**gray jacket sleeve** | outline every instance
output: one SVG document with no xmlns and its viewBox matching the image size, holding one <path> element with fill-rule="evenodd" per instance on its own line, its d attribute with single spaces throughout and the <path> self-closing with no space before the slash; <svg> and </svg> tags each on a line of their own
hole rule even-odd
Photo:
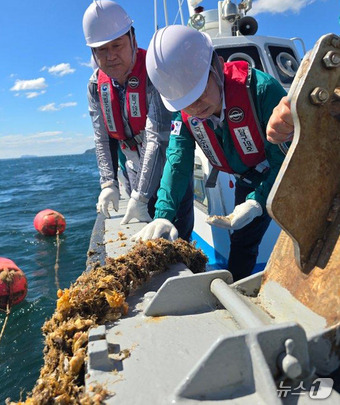
<svg viewBox="0 0 340 405">
<path fill-rule="evenodd" d="M 117 176 L 117 171 L 118 161 L 113 163 L 113 159 L 117 159 L 117 153 L 111 154 L 109 134 L 107 133 L 101 108 L 99 97 L 97 90 L 97 74 L 98 70 L 96 70 L 91 77 L 88 84 L 88 107 L 94 131 L 94 138 L 96 155 L 100 176 L 101 189 L 111 185 L 118 185 Z M 118 142 L 111 142 L 111 148 L 117 148 Z"/>
<path fill-rule="evenodd" d="M 141 151 L 140 164 L 134 188 L 131 195 L 134 198 L 146 202 L 155 194 L 158 189 L 164 166 L 166 157 L 165 156 L 166 149 L 168 145 L 172 114 L 165 108 L 159 94 L 149 80 L 147 89 L 148 105 L 148 111 L 142 149 Z"/>
</svg>

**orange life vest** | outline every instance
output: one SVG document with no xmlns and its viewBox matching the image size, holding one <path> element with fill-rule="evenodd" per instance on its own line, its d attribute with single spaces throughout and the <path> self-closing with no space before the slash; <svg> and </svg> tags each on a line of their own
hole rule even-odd
<svg viewBox="0 0 340 405">
<path fill-rule="evenodd" d="M 249 87 L 251 76 L 251 69 L 247 62 L 241 61 L 224 63 L 224 70 L 225 82 L 224 86 L 226 107 L 225 114 L 231 136 L 235 147 L 243 163 L 249 167 L 254 167 L 265 160 L 264 139 L 258 120 L 251 96 Z M 230 173 L 234 173 L 228 162 L 223 150 L 213 129 L 208 126 L 206 120 L 202 121 L 195 117 L 190 116 L 183 111 L 181 112 L 183 121 L 205 154 L 214 168 Z"/>
</svg>

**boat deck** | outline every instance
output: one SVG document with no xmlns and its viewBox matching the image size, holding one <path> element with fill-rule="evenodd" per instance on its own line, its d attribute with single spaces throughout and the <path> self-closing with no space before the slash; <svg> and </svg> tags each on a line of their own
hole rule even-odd
<svg viewBox="0 0 340 405">
<path fill-rule="evenodd" d="M 86 386 L 87 390 L 99 384 L 110 392 L 106 404 L 157 404 L 184 403 L 189 405 L 203 402 L 208 405 L 225 404 L 273 404 L 292 403 L 301 404 L 316 403 L 308 395 L 308 391 L 292 385 L 286 397 L 279 398 L 279 384 L 285 380 L 281 359 L 288 355 L 287 344 L 291 339 L 294 343 L 292 353 L 301 370 L 307 386 L 311 388 L 313 371 L 310 364 L 309 341 L 327 328 L 325 320 L 300 303 L 277 283 L 268 283 L 265 289 L 259 294 L 262 272 L 233 284 L 230 272 L 223 270 L 194 274 L 183 264 L 172 265 L 166 273 L 154 275 L 149 282 L 128 297 L 129 313 L 117 321 L 91 330 L 89 338 Z M 121 199 L 119 212 L 111 212 L 112 217 L 108 219 L 98 216 L 96 226 L 99 232 L 94 232 L 91 241 L 88 267 L 98 260 L 103 262 L 105 256 L 116 257 L 128 252 L 133 245 L 129 238 L 145 224 L 136 222 L 123 226 L 119 224 L 125 212 L 127 199 Z M 330 397 L 323 400 L 323 404 L 335 404 L 340 398 L 334 390 Z M 104 235 L 104 240 L 100 241 L 100 235 Z M 326 350 L 324 356 L 329 356 Z"/>
</svg>

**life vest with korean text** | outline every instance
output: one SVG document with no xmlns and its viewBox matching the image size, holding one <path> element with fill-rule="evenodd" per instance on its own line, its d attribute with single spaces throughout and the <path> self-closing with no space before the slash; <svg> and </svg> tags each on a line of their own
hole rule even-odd
<svg viewBox="0 0 340 405">
<path fill-rule="evenodd" d="M 254 167 L 266 159 L 265 154 L 263 137 L 251 96 L 249 87 L 251 76 L 251 69 L 248 63 L 243 61 L 237 61 L 224 64 L 224 73 L 225 79 L 224 86 L 226 110 L 225 115 L 233 143 L 243 163 L 249 167 Z M 181 112 L 183 121 L 203 151 L 213 167 L 219 170 L 231 173 L 235 173 L 230 166 L 214 130 L 209 127 L 206 120 L 202 121 L 195 117 L 190 116 L 183 111 Z"/>
<path fill-rule="evenodd" d="M 126 99 L 125 101 L 128 115 L 128 121 L 134 135 L 138 135 L 145 127 L 147 112 L 146 94 L 147 76 L 145 61 L 146 51 L 142 49 L 138 48 L 136 62 L 127 80 Z M 125 133 L 118 91 L 113 85 L 111 78 L 99 69 L 98 78 L 98 91 L 106 128 L 110 137 L 120 140 L 128 139 Z"/>
</svg>

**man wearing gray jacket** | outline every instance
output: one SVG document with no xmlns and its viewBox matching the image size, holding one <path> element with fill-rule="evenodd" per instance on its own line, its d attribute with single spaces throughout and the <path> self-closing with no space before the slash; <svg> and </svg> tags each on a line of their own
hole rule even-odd
<svg viewBox="0 0 340 405">
<path fill-rule="evenodd" d="M 114 209 L 118 211 L 119 201 L 119 192 L 117 176 L 118 168 L 118 147 L 126 157 L 125 167 L 132 190 L 126 213 L 121 223 L 126 224 L 133 218 L 145 222 L 150 222 L 153 216 L 155 199 L 165 161 L 165 151 L 168 143 L 171 121 L 171 115 L 164 106 L 158 93 L 147 76 L 145 64 L 145 50 L 138 48 L 131 19 L 122 7 L 110 0 L 99 0 L 93 2 L 87 9 L 83 18 L 83 27 L 86 43 L 91 48 L 93 57 L 98 67 L 91 76 L 88 87 L 89 112 L 93 123 L 97 161 L 100 173 L 101 192 L 98 199 L 97 210 L 109 218 L 108 205 L 112 201 Z M 176 222 L 180 237 L 189 240 L 193 225 L 192 185 L 184 197 Z"/>
</svg>

